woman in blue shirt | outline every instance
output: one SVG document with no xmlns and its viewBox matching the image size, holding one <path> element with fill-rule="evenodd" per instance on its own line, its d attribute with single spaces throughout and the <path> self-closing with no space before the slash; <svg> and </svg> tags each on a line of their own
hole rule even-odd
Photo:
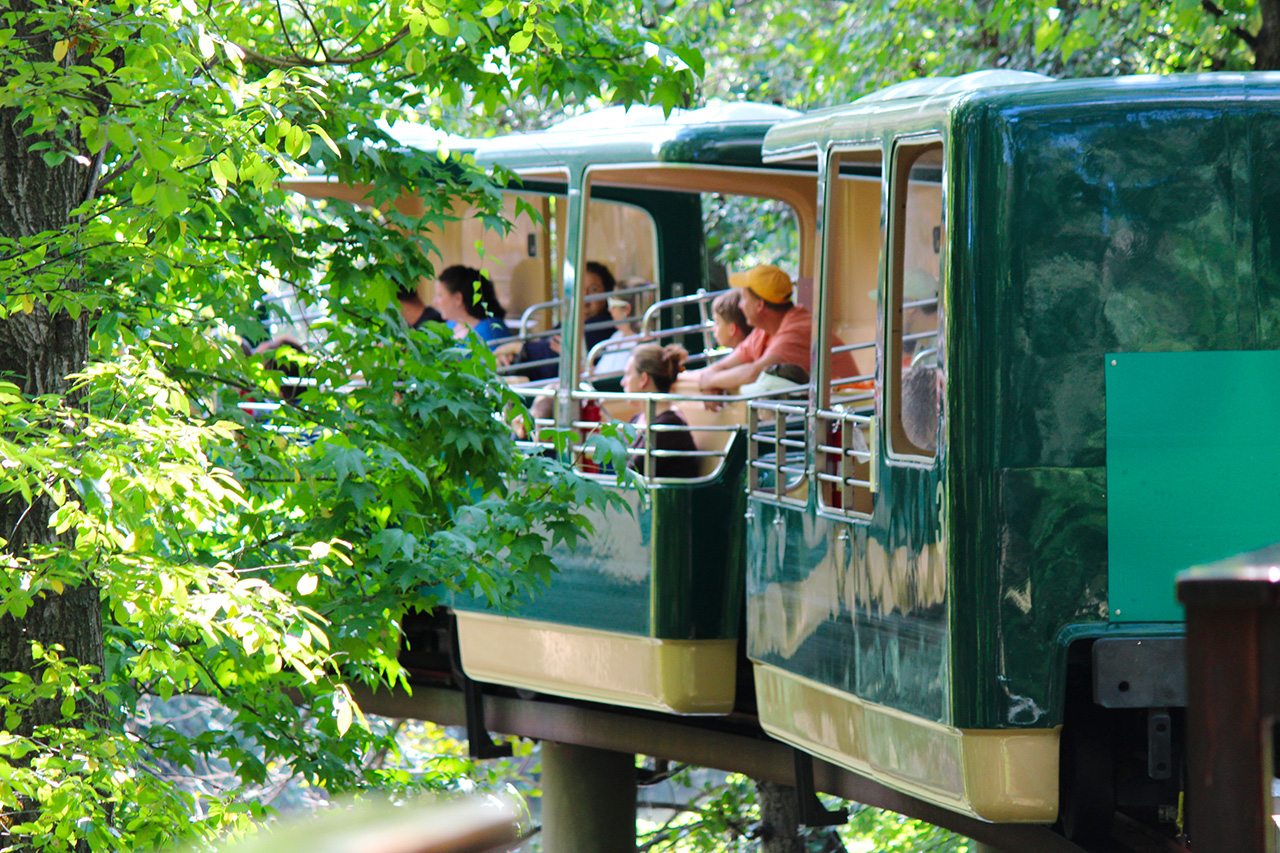
<svg viewBox="0 0 1280 853">
<path fill-rule="evenodd" d="M 506 312 L 499 302 L 492 281 L 473 268 L 454 264 L 441 272 L 435 285 L 435 293 L 432 304 L 460 339 L 472 331 L 487 344 L 513 336 L 503 321 Z"/>
</svg>

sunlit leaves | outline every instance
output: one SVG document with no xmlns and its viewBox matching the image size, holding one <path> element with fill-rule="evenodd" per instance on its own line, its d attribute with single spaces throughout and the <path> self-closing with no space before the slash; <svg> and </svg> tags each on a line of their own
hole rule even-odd
<svg viewBox="0 0 1280 853">
<path fill-rule="evenodd" d="M 1255 57 L 1247 39 L 1262 32 L 1259 4 L 1253 0 L 1225 3 L 1078 0 L 1030 0 L 1013 3 L 975 3 L 964 0 L 898 0 L 894 2 L 847 3 L 830 0 L 801 4 L 779 2 L 731 3 L 721 0 L 683 0 L 667 5 L 662 25 L 672 45 L 697 47 L 707 62 L 702 97 L 743 98 L 805 108 L 829 106 L 849 101 L 888 84 L 917 77 L 953 75 L 993 68 L 1035 71 L 1057 77 L 1071 77 L 1208 70 L 1243 70 L 1252 67 Z M 1280 22 L 1269 29 L 1280 34 Z"/>
<path fill-rule="evenodd" d="M 0 11 L 0 110 L 15 118 L 27 159 L 79 188 L 61 227 L 0 238 L 0 317 L 44 322 L 61 315 L 92 319 L 91 361 L 67 387 L 37 398 L 0 384 L 0 500 L 49 502 L 45 523 L 62 537 L 50 545 L 0 550 L 0 616 L 21 620 L 38 604 L 93 588 L 105 620 L 106 665 L 99 671 L 33 648 L 45 678 L 0 683 L 0 710 L 11 733 L 44 702 L 59 724 L 0 740 L 0 804 L 26 796 L 41 808 L 7 828 L 48 849 L 66 849 L 85 837 L 95 849 L 144 849 L 183 831 L 208 835 L 264 815 L 236 803 L 234 785 L 198 803 L 147 774 L 157 760 L 188 770 L 206 758 L 224 761 L 244 783 L 262 784 L 283 768 L 330 790 L 435 784 L 429 773 L 383 772 L 365 760 L 387 743 L 365 720 L 346 685 L 401 682 L 399 618 L 452 589 L 479 590 L 501 604 L 538 587 L 554 568 L 543 554 L 545 537 L 572 544 L 583 532 L 582 505 L 611 500 L 600 485 L 577 478 L 560 460 L 522 457 L 496 412 L 519 411 L 520 402 L 494 375 L 491 355 L 457 343 L 442 327 L 409 332 L 390 309 L 395 292 L 433 274 L 438 259 L 422 232 L 453 220 L 455 200 L 471 204 L 479 221 L 501 225 L 491 180 L 464 157 L 405 149 L 386 133 L 387 122 L 502 111 L 515 100 L 554 104 L 598 96 L 680 103 L 691 80 L 689 68 L 645 54 L 652 39 L 615 7 L 590 0 L 286 4 L 236 0 L 85 3 L 35 0 L 35 11 Z M 123 721 L 147 694 L 167 698 L 190 690 L 219 698 L 233 723 L 193 735 L 142 722 L 126 732 Z M 243 354 L 286 326 L 286 303 L 310 312 L 307 352 Z M 318 174 L 363 188 L 345 201 L 304 202 L 281 181 Z"/>
</svg>

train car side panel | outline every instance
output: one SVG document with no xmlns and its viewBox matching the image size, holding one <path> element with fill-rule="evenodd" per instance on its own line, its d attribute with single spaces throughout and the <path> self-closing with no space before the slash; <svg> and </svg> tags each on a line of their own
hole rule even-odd
<svg viewBox="0 0 1280 853">
<path fill-rule="evenodd" d="M 1178 108 L 1147 96 L 1093 104 L 1025 102 L 992 111 L 991 128 L 972 160 L 979 192 L 969 216 L 987 216 L 996 238 L 975 246 L 973 313 L 959 327 L 973 338 L 960 344 L 976 357 L 971 401 L 957 408 L 978 418 L 951 428 L 978 434 L 962 444 L 961 476 L 969 478 L 968 505 L 962 512 L 983 530 L 968 547 L 965 573 L 995 572 L 994 587 L 973 595 L 988 629 L 956 651 L 966 661 L 956 669 L 988 673 L 957 698 L 957 716 L 975 726 L 1054 725 L 1061 721 L 1063 658 L 1057 642 L 1067 624 L 1107 620 L 1106 420 L 1103 393 L 1104 363 L 1107 352 L 1253 348 L 1255 322 L 1254 295 L 1237 260 L 1242 225 L 1236 201 L 1241 190 L 1241 125 L 1226 112 L 1197 104 L 1183 94 Z M 999 413 L 995 423 L 982 424 L 987 412 Z"/>
</svg>

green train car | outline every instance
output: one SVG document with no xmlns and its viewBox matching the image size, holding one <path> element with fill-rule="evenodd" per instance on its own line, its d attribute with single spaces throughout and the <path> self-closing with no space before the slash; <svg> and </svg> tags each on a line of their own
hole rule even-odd
<svg viewBox="0 0 1280 853">
<path fill-rule="evenodd" d="M 1070 836 L 1105 835 L 1116 807 L 1149 825 L 1180 822 L 1183 654 L 1174 572 L 1280 540 L 1280 441 L 1280 86 L 1280 75 L 1229 74 L 1060 81 L 1014 72 L 902 83 L 851 104 L 778 124 L 765 136 L 765 162 L 817 168 L 822 198 L 814 338 L 875 343 L 874 410 L 859 408 L 866 392 L 828 376 L 832 346 L 816 345 L 804 451 L 791 451 L 787 483 L 765 477 L 783 453 L 761 434 L 749 453 L 747 626 L 760 722 L 775 737 L 930 801 L 991 821 L 1060 823 Z M 766 416 L 778 406 L 758 401 L 752 410 Z"/>
<path fill-rule="evenodd" d="M 510 194 L 516 229 L 501 238 L 470 233 L 465 215 L 437 238 L 447 262 L 468 262 L 481 244 L 525 354 L 555 338 L 559 352 L 506 368 L 546 423 L 577 429 L 585 443 L 599 422 L 673 400 L 693 429 L 701 473 L 686 479 L 649 478 L 647 492 L 623 491 L 631 511 L 598 516 L 590 543 L 552 555 L 560 569 L 542 597 L 501 610 L 460 596 L 453 600 L 462 667 L 471 679 L 562 696 L 676 714 L 756 714 L 764 731 L 802 750 L 954 811 L 995 822 L 1055 823 L 1075 839 L 1107 834 L 1115 810 L 1174 833 L 1181 822 L 1184 687 L 1181 612 L 1174 599 L 1175 571 L 1280 540 L 1280 441 L 1280 237 L 1280 75 L 1232 74 L 1060 81 L 1013 71 L 902 83 L 846 106 L 801 116 L 762 105 L 730 105 L 673 115 L 607 109 L 542 132 L 477 142 L 476 160 L 512 169 L 522 181 Z M 676 386 L 671 397 L 623 395 L 590 333 L 609 294 L 587 292 L 592 261 L 614 271 L 640 327 L 615 345 L 679 340 L 698 358 L 714 358 L 707 304 L 723 284 L 717 260 L 775 261 L 797 278 L 795 301 L 813 311 L 810 383 L 789 394 L 730 395 L 711 413 L 693 388 Z M 779 232 L 764 258 L 758 245 L 725 248 L 723 222 Z M 852 354 L 858 375 L 833 375 L 834 355 Z M 584 459 L 583 476 L 614 480 Z"/>
<path fill-rule="evenodd" d="M 812 167 L 764 166 L 759 155 L 765 131 L 776 121 L 799 114 L 767 105 L 729 104 L 666 116 L 654 109 L 612 109 L 576 118 L 542 132 L 498 138 L 477 144 L 476 162 L 501 165 L 520 176 L 519 192 L 547 200 L 560 285 L 547 301 L 532 306 L 556 317 L 537 318 L 530 339 L 557 333 L 562 346 L 550 371 L 530 371 L 528 358 L 507 368 L 535 409 L 545 407 L 543 424 L 577 428 L 585 440 L 605 417 L 624 421 L 656 402 L 618 392 L 619 368 L 599 370 L 609 346 L 589 339 L 607 297 L 626 297 L 641 327 L 614 346 L 623 354 L 641 340 L 680 341 L 699 359 L 709 348 L 708 305 L 715 292 L 716 246 L 709 244 L 706 222 L 731 207 L 738 211 L 780 211 L 790 237 L 782 243 L 795 267 L 811 277 L 816 233 L 816 172 Z M 743 604 L 745 405 L 733 397 L 718 412 L 708 412 L 696 394 L 677 394 L 696 442 L 699 477 L 650 479 L 646 493 L 619 488 L 629 509 L 591 517 L 597 532 L 585 545 L 552 553 L 559 570 L 539 598 L 504 609 L 458 595 L 453 600 L 462 665 L 469 678 L 545 693 L 681 714 L 727 714 L 735 707 Z M 588 264 L 603 263 L 620 281 L 613 293 L 587 293 Z M 616 477 L 583 459 L 583 473 L 610 485 Z"/>
</svg>

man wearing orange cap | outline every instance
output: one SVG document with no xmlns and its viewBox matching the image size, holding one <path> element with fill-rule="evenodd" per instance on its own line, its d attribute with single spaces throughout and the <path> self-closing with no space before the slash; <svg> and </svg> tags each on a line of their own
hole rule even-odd
<svg viewBox="0 0 1280 853">
<path fill-rule="evenodd" d="M 762 264 L 742 273 L 731 274 L 730 285 L 742 289 L 742 309 L 753 330 L 730 354 L 717 362 L 690 374 L 690 378 L 696 378 L 702 391 L 735 389 L 756 379 L 770 366 L 776 364 L 793 364 L 809 372 L 812 331 L 812 316 L 810 310 L 792 303 L 793 283 L 789 276 L 775 265 Z M 849 353 L 835 353 L 833 367 L 837 376 L 854 376 L 856 371 Z"/>
</svg>

